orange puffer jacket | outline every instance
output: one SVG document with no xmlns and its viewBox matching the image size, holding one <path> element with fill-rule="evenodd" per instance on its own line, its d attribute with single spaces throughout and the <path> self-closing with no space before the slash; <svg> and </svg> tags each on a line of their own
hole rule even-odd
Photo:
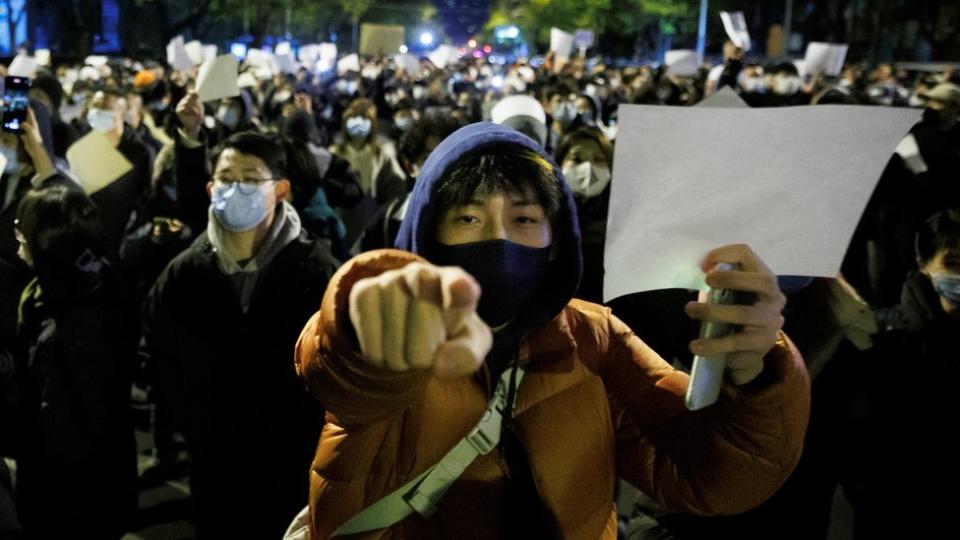
<svg viewBox="0 0 960 540">
<path fill-rule="evenodd" d="M 566 538 L 616 539 L 616 510 L 613 499 L 615 481 L 619 475 L 672 510 L 702 514 L 734 514 L 750 509 L 775 493 L 799 460 L 809 413 L 809 380 L 801 358 L 785 335 L 766 358 L 765 374 L 745 387 L 725 386 L 718 404 L 696 412 L 687 411 L 683 402 L 689 376 L 672 368 L 605 308 L 574 299 L 556 318 L 524 340 L 519 359 L 527 373 L 518 390 L 514 421 L 528 457 L 537 491 Z M 494 386 L 485 368 L 472 377 L 444 381 L 433 378 L 429 371 L 391 372 L 361 360 L 348 313 L 349 290 L 358 280 L 423 259 L 407 252 L 384 250 L 365 253 L 344 265 L 330 283 L 320 311 L 306 324 L 296 349 L 296 367 L 311 391 L 329 411 L 311 471 L 310 505 L 312 538 L 327 538 L 349 518 L 430 468 L 478 423 Z M 438 512 L 428 520 L 414 514 L 388 529 L 368 533 L 362 538 L 496 538 L 501 510 L 501 498 L 508 469 L 498 449 L 474 461 L 441 500 Z"/>
</svg>

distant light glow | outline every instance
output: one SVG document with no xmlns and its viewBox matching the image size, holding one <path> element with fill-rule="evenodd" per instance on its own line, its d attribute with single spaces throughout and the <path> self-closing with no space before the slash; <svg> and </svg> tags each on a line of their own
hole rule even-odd
<svg viewBox="0 0 960 540">
<path fill-rule="evenodd" d="M 403 54 L 406 54 L 408 51 L 408 47 L 404 44 L 399 47 L 399 52 Z"/>
<path fill-rule="evenodd" d="M 511 25 L 498 28 L 496 32 L 496 37 L 499 39 L 515 39 L 519 37 L 519 29 L 516 25 Z"/>
<path fill-rule="evenodd" d="M 232 43 L 230 47 L 231 53 L 239 59 L 241 60 L 245 58 L 247 53 L 247 46 L 242 43 Z"/>
<path fill-rule="evenodd" d="M 430 46 L 434 40 L 434 36 L 429 32 L 423 32 L 420 36 L 420 42 L 425 46 Z"/>
<path fill-rule="evenodd" d="M 474 39 L 470 39 L 468 42 L 468 46 L 471 48 L 476 48 L 477 46 L 477 41 Z"/>
<path fill-rule="evenodd" d="M 492 78 L 491 83 L 492 86 L 498 88 L 502 86 L 503 82 L 503 78 L 500 76 L 496 76 Z"/>
<path fill-rule="evenodd" d="M 479 50 L 474 50 L 472 56 L 475 58 L 482 58 L 484 55 L 483 51 Z"/>
<path fill-rule="evenodd" d="M 483 48 L 484 53 L 490 54 L 492 51 L 492 46 L 488 45 L 485 45 Z"/>
</svg>

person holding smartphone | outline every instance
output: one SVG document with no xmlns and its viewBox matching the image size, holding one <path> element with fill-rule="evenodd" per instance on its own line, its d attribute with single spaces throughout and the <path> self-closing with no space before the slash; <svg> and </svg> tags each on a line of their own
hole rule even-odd
<svg viewBox="0 0 960 540">
<path fill-rule="evenodd" d="M 36 104 L 26 110 L 26 121 L 19 123 L 19 132 L 0 131 L 0 155 L 4 164 L 0 184 L 0 273 L 3 277 L 0 281 L 0 344 L 12 343 L 17 321 L 17 306 L 21 293 L 29 278 L 29 271 L 17 256 L 18 245 L 14 236 L 14 223 L 17 206 L 26 193 L 33 189 L 38 189 L 55 185 L 64 185 L 79 190 L 79 186 L 58 171 L 53 162 L 49 139 L 45 139 L 40 133 L 49 133 L 49 114 L 41 104 Z"/>
<path fill-rule="evenodd" d="M 685 310 L 693 319 L 743 325 L 735 334 L 718 339 L 697 339 L 688 346 L 703 357 L 726 352 L 729 382 L 714 406 L 693 412 L 683 405 L 689 376 L 673 368 L 604 307 L 573 299 L 582 271 L 579 225 L 573 195 L 559 168 L 533 140 L 504 126 L 481 123 L 464 127 L 443 141 L 423 165 L 394 249 L 365 252 L 345 264 L 332 279 L 320 310 L 307 322 L 296 348 L 295 363 L 306 385 L 327 410 L 327 421 L 311 469 L 310 532 L 315 539 L 348 532 L 383 530 L 398 537 L 565 538 L 616 538 L 617 518 L 613 496 L 616 479 L 622 477 L 669 508 L 697 514 L 720 515 L 739 513 L 760 504 L 780 487 L 799 460 L 809 413 L 809 379 L 799 354 L 782 332 L 784 299 L 774 275 L 747 245 L 723 246 L 706 254 L 702 263 L 709 286 L 754 293 L 755 303 L 729 306 L 690 303 Z M 711 270 L 721 261 L 740 267 L 730 271 Z M 380 503 L 396 511 L 378 513 Z"/>
</svg>

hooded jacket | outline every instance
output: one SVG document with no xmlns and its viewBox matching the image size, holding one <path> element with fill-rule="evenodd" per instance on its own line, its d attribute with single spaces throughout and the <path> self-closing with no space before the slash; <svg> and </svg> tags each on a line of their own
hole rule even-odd
<svg viewBox="0 0 960 540">
<path fill-rule="evenodd" d="M 617 538 L 614 484 L 619 475 L 670 508 L 701 514 L 728 514 L 744 511 L 768 498 L 791 472 L 799 457 L 809 409 L 809 383 L 800 358 L 785 336 L 767 356 L 764 376 L 745 387 L 726 386 L 717 405 L 694 413 L 685 410 L 683 399 L 688 380 L 642 342 L 604 307 L 572 299 L 581 273 L 578 225 L 572 195 L 554 164 L 563 192 L 561 215 L 554 225 L 555 255 L 536 294 L 506 333 L 496 333 L 493 355 L 516 338 L 514 355 L 527 374 L 519 386 L 512 424 L 526 454 L 535 490 L 563 538 Z M 429 236 L 434 212 L 433 186 L 460 157 L 492 145 L 515 144 L 547 156 L 533 140 L 506 127 L 483 123 L 466 126 L 443 141 L 427 160 L 418 179 L 396 244 L 401 250 L 372 251 L 351 259 L 330 281 L 322 306 L 302 331 L 295 357 L 298 372 L 329 413 L 311 470 L 311 527 L 314 538 L 326 538 L 349 518 L 431 467 L 477 424 L 496 381 L 486 365 L 473 375 L 453 380 L 435 380 L 429 371 L 390 372 L 363 361 L 348 314 L 350 289 L 358 280 L 431 257 Z M 366 538 L 496 538 L 499 532 L 510 469 L 500 447 L 474 461 L 440 501 L 437 514 L 427 520 L 415 514 L 387 529 L 362 535 Z"/>
</svg>

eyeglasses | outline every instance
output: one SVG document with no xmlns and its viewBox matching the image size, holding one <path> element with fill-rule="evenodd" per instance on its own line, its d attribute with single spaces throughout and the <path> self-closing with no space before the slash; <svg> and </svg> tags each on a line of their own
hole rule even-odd
<svg viewBox="0 0 960 540">
<path fill-rule="evenodd" d="M 248 178 L 240 180 L 230 180 L 219 178 L 214 178 L 213 180 L 215 184 L 222 186 L 228 189 L 234 189 L 245 195 L 251 195 L 257 192 L 264 183 L 276 180 L 272 178 L 266 179 L 258 179 Z"/>
</svg>

